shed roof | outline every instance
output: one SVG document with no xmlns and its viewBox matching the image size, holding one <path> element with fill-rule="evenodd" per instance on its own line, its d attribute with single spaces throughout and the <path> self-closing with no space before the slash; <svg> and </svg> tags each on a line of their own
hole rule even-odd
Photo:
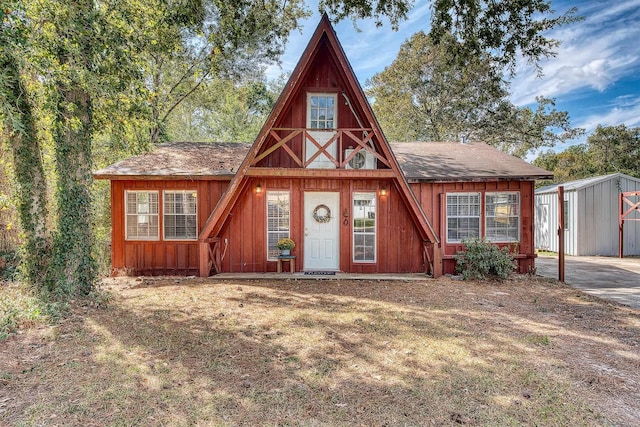
<svg viewBox="0 0 640 427">
<path fill-rule="evenodd" d="M 626 179 L 640 183 L 640 179 L 620 173 L 611 174 L 592 177 L 567 182 L 560 184 L 555 184 L 542 187 L 536 190 L 534 194 L 539 194 L 556 193 L 560 185 L 564 186 L 564 191 L 575 191 L 595 185 L 608 180 L 620 178 Z"/>
<path fill-rule="evenodd" d="M 406 178 L 411 180 L 430 181 L 467 181 L 495 179 L 545 179 L 553 177 L 551 173 L 500 151 L 486 144 L 481 143 L 417 142 L 419 143 L 394 143 L 390 145 Z M 159 145 L 154 151 L 126 159 L 94 172 L 96 179 L 179 178 L 205 179 L 210 178 L 233 177 L 251 146 L 246 143 L 211 143 L 173 142 Z"/>
</svg>

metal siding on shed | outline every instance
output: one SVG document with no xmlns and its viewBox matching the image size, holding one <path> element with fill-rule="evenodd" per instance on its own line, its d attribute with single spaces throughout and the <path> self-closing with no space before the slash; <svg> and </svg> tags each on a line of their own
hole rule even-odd
<svg viewBox="0 0 640 427">
<path fill-rule="evenodd" d="M 565 233 L 565 253 L 571 255 L 593 255 L 614 256 L 618 255 L 618 238 L 619 192 L 640 191 L 640 180 L 618 174 L 605 177 L 597 177 L 573 182 L 577 191 L 565 190 L 565 198 L 569 203 L 567 218 L 568 227 Z M 536 215 L 539 211 L 539 205 L 548 204 L 549 228 L 549 244 L 544 248 L 539 240 L 539 233 L 537 229 L 541 220 L 536 217 L 536 248 L 558 252 L 557 234 L 558 224 L 557 218 L 558 214 L 557 191 L 550 191 L 554 187 L 546 187 L 543 193 L 536 194 Z M 640 255 L 640 221 L 626 221 L 624 227 L 624 255 Z M 640 213 L 634 213 L 629 217 L 640 219 Z"/>
</svg>

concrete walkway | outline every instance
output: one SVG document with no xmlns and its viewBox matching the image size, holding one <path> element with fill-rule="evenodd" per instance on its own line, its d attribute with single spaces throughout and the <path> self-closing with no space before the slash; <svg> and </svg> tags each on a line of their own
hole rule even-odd
<svg viewBox="0 0 640 427">
<path fill-rule="evenodd" d="M 578 257 L 565 256 L 565 282 L 590 294 L 640 309 L 640 258 L 625 258 L 582 256 Z M 540 256 L 535 260 L 537 274 L 545 277 L 558 279 L 558 258 L 551 256 Z"/>
</svg>

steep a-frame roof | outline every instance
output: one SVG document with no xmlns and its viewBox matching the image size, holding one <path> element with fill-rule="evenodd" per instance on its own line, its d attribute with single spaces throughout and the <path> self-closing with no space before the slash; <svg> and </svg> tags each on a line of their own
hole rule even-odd
<svg viewBox="0 0 640 427">
<path fill-rule="evenodd" d="M 430 242 L 435 244 L 439 243 L 439 239 L 418 203 L 407 182 L 400 168 L 364 94 L 347 59 L 344 51 L 326 14 L 324 14 L 294 71 L 255 141 L 230 184 L 228 189 L 221 199 L 204 226 L 199 237 L 201 242 L 212 236 L 217 236 L 223 227 L 233 206 L 238 199 L 248 183 L 247 175 L 256 157 L 261 151 L 266 140 L 280 115 L 288 104 L 291 98 L 301 90 L 301 83 L 312 65 L 312 61 L 324 39 L 334 59 L 338 69 L 352 93 L 356 95 L 354 101 L 364 114 L 364 120 L 372 130 L 380 144 L 379 148 L 389 164 L 392 176 L 400 194 L 404 201 L 424 241 Z M 325 170 L 328 177 L 347 171 L 341 170 Z"/>
</svg>

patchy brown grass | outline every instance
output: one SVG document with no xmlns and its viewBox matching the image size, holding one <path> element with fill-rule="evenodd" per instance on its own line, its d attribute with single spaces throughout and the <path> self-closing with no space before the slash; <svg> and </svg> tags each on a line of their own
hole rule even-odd
<svg viewBox="0 0 640 427">
<path fill-rule="evenodd" d="M 591 297 L 567 286 L 541 279 L 520 277 L 503 284 L 453 281 L 446 279 L 405 282 L 316 280 L 284 281 L 239 281 L 207 279 L 106 279 L 113 296 L 108 309 L 76 307 L 71 317 L 55 326 L 29 330 L 0 343 L 0 424 L 85 426 L 98 425 L 485 425 L 633 425 L 640 417 L 640 312 Z"/>
</svg>

